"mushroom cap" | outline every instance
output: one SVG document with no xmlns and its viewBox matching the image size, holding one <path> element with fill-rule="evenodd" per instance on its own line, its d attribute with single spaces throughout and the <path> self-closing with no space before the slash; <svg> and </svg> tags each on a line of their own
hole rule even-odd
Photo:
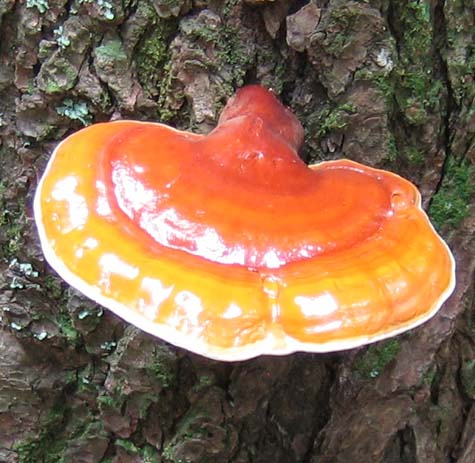
<svg viewBox="0 0 475 463">
<path fill-rule="evenodd" d="M 421 324 L 434 315 L 455 287 L 455 262 L 445 242 L 438 236 L 421 207 L 420 194 L 413 184 L 393 173 L 371 168 L 345 159 L 308 166 L 296 155 L 304 134 L 296 118 L 270 92 L 256 85 L 242 88 L 224 110 L 217 127 L 207 136 L 183 132 L 158 123 L 123 121 L 95 124 L 70 136 L 57 146 L 37 189 L 34 206 L 35 217 L 44 254 L 53 268 L 71 285 L 136 326 L 171 343 L 207 357 L 228 361 L 245 359 L 264 354 L 286 354 L 296 351 L 325 352 L 352 348 L 393 336 Z"/>
</svg>

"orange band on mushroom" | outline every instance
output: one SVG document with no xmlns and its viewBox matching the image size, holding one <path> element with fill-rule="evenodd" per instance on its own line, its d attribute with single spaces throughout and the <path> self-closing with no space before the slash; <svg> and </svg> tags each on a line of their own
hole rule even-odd
<svg viewBox="0 0 475 463">
<path fill-rule="evenodd" d="M 223 111 L 218 126 L 207 136 L 178 131 L 160 124 L 129 121 L 96 124 L 71 135 L 56 148 L 35 196 L 35 216 L 44 252 L 52 267 L 70 284 L 135 325 L 174 344 L 206 356 L 224 360 L 240 360 L 263 354 L 284 354 L 298 350 L 321 352 L 345 349 L 380 340 L 421 324 L 435 313 L 454 288 L 454 260 L 421 208 L 419 192 L 411 183 L 394 174 L 344 160 L 306 166 L 296 154 L 303 140 L 303 129 L 295 117 L 270 92 L 256 85 L 240 89 Z"/>
</svg>

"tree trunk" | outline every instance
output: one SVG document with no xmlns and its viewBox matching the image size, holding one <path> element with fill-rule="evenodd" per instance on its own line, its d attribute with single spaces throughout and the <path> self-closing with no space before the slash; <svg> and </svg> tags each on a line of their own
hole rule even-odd
<svg viewBox="0 0 475 463">
<path fill-rule="evenodd" d="M 0 462 L 112 462 L 215 463 L 234 462 L 378 463 L 475 462 L 475 438 L 475 5 L 465 0 L 309 0 L 122 0 L 0 0 L 0 198 L 1 206 L 0 257 Z M 216 122 L 221 107 L 239 85 L 258 82 L 274 89 L 305 126 L 306 141 L 302 156 L 309 161 L 345 157 L 400 173 L 418 185 L 431 220 L 453 248 L 457 263 L 457 288 L 435 319 L 403 336 L 365 348 L 325 355 L 299 353 L 283 357 L 262 357 L 240 363 L 224 363 L 201 358 L 140 332 L 68 287 L 46 266 L 32 220 L 32 197 L 38 180 L 57 141 L 88 123 L 120 118 L 164 121 L 176 127 L 206 133 Z"/>
</svg>

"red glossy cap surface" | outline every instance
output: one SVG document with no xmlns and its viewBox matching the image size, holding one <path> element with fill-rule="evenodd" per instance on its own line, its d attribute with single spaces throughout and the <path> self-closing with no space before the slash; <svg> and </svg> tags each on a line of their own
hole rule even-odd
<svg viewBox="0 0 475 463">
<path fill-rule="evenodd" d="M 399 176 L 344 160 L 306 166 L 296 153 L 303 140 L 303 130 L 296 118 L 268 91 L 255 85 L 241 89 L 225 108 L 216 129 L 206 136 L 178 131 L 160 124 L 125 121 L 93 125 L 67 138 L 56 148 L 35 197 L 35 214 L 44 252 L 49 262 L 66 281 L 133 324 L 172 343 L 207 356 L 225 360 L 246 359 L 263 353 L 282 354 L 300 350 L 319 352 L 350 348 L 391 336 L 430 319 L 454 287 L 454 261 L 446 245 L 434 231 L 421 207 L 418 189 Z"/>
</svg>

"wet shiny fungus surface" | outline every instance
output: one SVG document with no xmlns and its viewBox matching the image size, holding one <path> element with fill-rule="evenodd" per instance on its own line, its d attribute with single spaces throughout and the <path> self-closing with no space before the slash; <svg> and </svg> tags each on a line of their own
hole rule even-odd
<svg viewBox="0 0 475 463">
<path fill-rule="evenodd" d="M 39 186 L 35 201 L 35 214 L 43 248 L 48 261 L 66 281 L 128 321 L 172 343 L 206 356 L 226 360 L 240 360 L 265 353 L 283 354 L 299 350 L 320 352 L 350 348 L 396 334 L 419 324 L 431 317 L 454 288 L 454 263 L 447 246 L 434 231 L 421 207 L 418 189 L 399 176 L 344 160 L 306 166 L 296 154 L 304 135 L 296 118 L 268 90 L 252 85 L 241 90 L 226 106 L 216 129 L 206 136 L 178 131 L 160 124 L 125 121 L 93 125 L 67 138 L 56 149 Z"/>
</svg>

